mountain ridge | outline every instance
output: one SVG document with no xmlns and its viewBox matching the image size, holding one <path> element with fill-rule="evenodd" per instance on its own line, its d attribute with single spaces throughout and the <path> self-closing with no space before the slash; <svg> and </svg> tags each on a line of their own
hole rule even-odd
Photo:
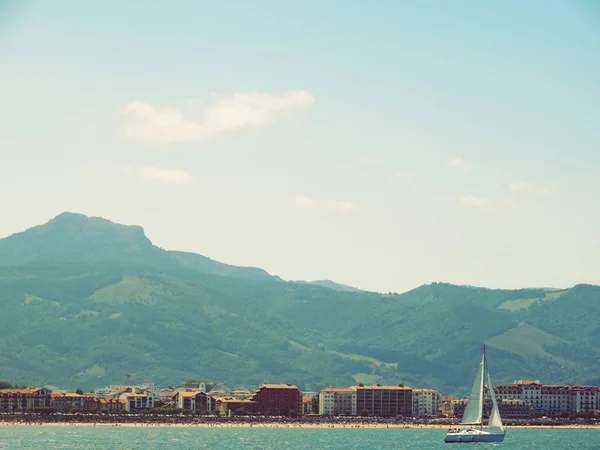
<svg viewBox="0 0 600 450">
<path fill-rule="evenodd" d="M 541 288 L 509 290 L 459 286 L 448 283 L 430 283 L 401 294 L 381 294 L 354 289 L 342 290 L 311 283 L 287 282 L 271 275 L 215 262 L 204 256 L 160 249 L 145 238 L 142 227 L 119 228 L 104 222 L 64 215 L 55 221 L 0 240 L 0 379 L 21 383 L 57 385 L 86 388 L 121 382 L 125 371 L 165 385 L 200 378 L 252 386 L 263 381 L 292 381 L 311 391 L 329 385 L 347 385 L 357 382 L 403 383 L 431 387 L 447 392 L 466 393 L 481 343 L 487 342 L 496 382 L 533 378 L 555 383 L 570 382 L 581 383 L 596 379 L 600 366 L 600 350 L 593 344 L 600 339 L 600 327 L 595 319 L 600 313 L 600 287 L 583 283 L 556 292 Z"/>
<path fill-rule="evenodd" d="M 62 261 L 99 262 L 122 261 L 146 265 L 150 261 L 155 265 L 162 267 L 175 265 L 217 275 L 254 279 L 278 278 L 267 273 L 264 269 L 229 265 L 196 253 L 170 250 L 166 250 L 153 244 L 145 234 L 143 227 L 136 225 L 124 225 L 99 217 L 90 217 L 80 213 L 64 212 L 45 223 L 11 235 L 0 240 L 0 266 L 39 261 Z M 37 244 L 42 240 L 47 247 L 48 239 L 56 244 L 39 253 L 44 247 Z M 62 250 L 57 252 L 57 246 Z"/>
</svg>

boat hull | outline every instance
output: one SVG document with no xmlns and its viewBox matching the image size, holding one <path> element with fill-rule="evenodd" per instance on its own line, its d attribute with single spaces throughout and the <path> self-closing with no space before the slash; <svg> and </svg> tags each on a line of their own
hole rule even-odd
<svg viewBox="0 0 600 450">
<path fill-rule="evenodd" d="M 482 442 L 503 442 L 505 434 L 503 433 L 493 433 L 482 431 L 477 431 L 473 432 L 448 433 L 444 441 L 446 443 L 459 443 Z"/>
</svg>

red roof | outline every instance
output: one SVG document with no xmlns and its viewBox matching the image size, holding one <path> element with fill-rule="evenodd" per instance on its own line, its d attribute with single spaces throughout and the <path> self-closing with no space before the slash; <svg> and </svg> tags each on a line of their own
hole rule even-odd
<svg viewBox="0 0 600 450">
<path fill-rule="evenodd" d="M 14 394 L 18 393 L 23 394 L 33 394 L 45 388 L 26 388 L 24 389 L 0 389 L 0 393 L 7 394 Z"/>
<path fill-rule="evenodd" d="M 334 392 L 349 393 L 353 393 L 356 391 L 352 388 L 347 388 L 333 387 L 329 387 L 321 390 L 321 392 Z"/>
<path fill-rule="evenodd" d="M 355 389 L 376 390 L 412 390 L 412 388 L 411 387 L 400 384 L 398 385 L 385 386 L 381 385 L 373 385 L 369 386 L 363 385 L 355 385 L 354 387 Z"/>
<path fill-rule="evenodd" d="M 258 389 L 264 388 L 273 389 L 298 389 L 295 385 L 289 384 L 263 384 L 259 385 Z"/>
</svg>

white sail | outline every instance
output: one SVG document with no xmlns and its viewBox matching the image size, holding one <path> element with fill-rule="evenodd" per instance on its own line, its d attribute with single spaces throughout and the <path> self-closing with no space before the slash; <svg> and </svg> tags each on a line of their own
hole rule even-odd
<svg viewBox="0 0 600 450">
<path fill-rule="evenodd" d="M 485 359 L 485 353 L 482 352 L 481 360 L 475 378 L 472 388 L 462 419 L 461 424 L 478 425 L 482 424 L 483 414 L 483 393 L 484 381 Z"/>
<path fill-rule="evenodd" d="M 490 395 L 492 402 L 492 408 L 489 419 L 488 426 L 490 428 L 497 428 L 503 431 L 503 426 L 500 414 L 495 395 L 489 372 L 488 371 L 487 377 Z"/>
<path fill-rule="evenodd" d="M 453 429 L 449 430 L 444 441 L 448 443 L 457 442 L 503 442 L 505 435 L 490 375 L 487 369 L 484 344 L 482 351 L 481 359 L 461 423 L 464 425 L 479 425 L 479 427 L 467 427 L 463 430 L 459 430 Z M 492 401 L 492 408 L 487 429 L 483 426 L 483 405 L 484 383 L 486 373 Z"/>
</svg>

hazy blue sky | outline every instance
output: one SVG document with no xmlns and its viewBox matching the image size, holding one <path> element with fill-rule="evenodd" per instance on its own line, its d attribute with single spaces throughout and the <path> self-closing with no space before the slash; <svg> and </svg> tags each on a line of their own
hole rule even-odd
<svg viewBox="0 0 600 450">
<path fill-rule="evenodd" d="M 49 0 L 6 2 L 0 9 L 0 237 L 44 222 L 66 210 L 144 226 L 147 236 L 160 247 L 197 252 L 231 264 L 259 266 L 286 279 L 330 279 L 375 291 L 403 291 L 434 280 L 498 287 L 568 286 L 581 282 L 600 283 L 600 9 L 593 0 L 402 1 L 398 0 L 222 0 L 116 1 Z"/>
</svg>

